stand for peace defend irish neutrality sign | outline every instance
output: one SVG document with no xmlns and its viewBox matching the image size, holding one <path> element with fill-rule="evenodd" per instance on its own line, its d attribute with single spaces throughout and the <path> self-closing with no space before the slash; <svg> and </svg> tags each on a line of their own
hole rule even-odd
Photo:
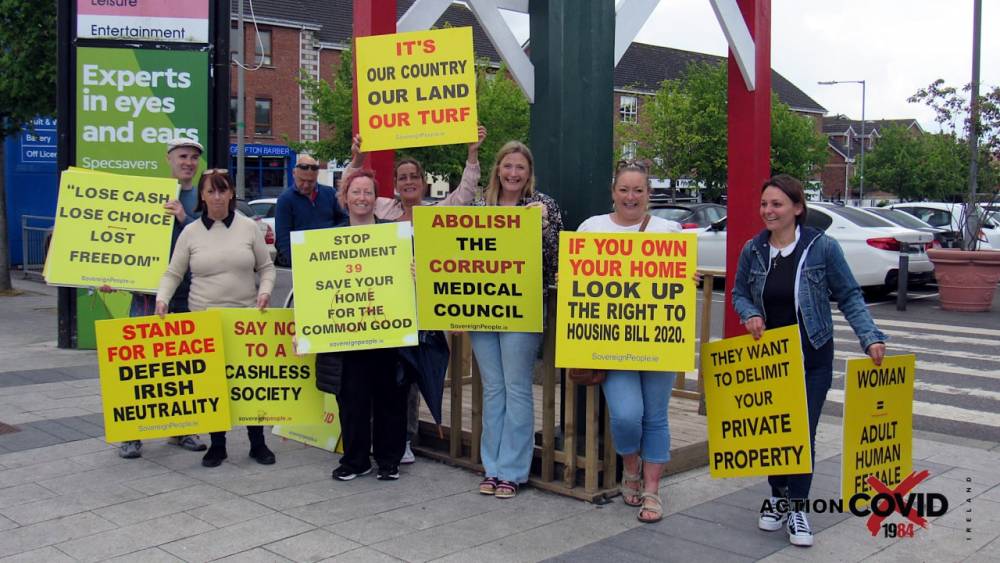
<svg viewBox="0 0 1000 563">
<path fill-rule="evenodd" d="M 556 334 L 556 366 L 563 367 L 655 371 L 687 371 L 694 368 L 694 357 L 696 292 L 692 275 L 696 265 L 696 236 L 692 234 L 608 234 L 561 232 L 560 236 L 558 308 Z"/>
<path fill-rule="evenodd" d="M 45 269 L 46 282 L 52 285 L 94 287 L 106 284 L 112 288 L 154 293 L 169 262 L 170 243 L 174 217 L 164 209 L 164 204 L 177 196 L 177 181 L 173 179 L 159 179 L 101 173 L 71 167 L 61 175 L 54 231 Z"/>
<path fill-rule="evenodd" d="M 291 232 L 291 244 L 295 300 L 294 311 L 299 354 L 409 346 L 416 345 L 418 341 L 415 298 L 411 267 L 412 261 L 412 226 L 408 221 L 364 226 L 334 228 Z"/>
<path fill-rule="evenodd" d="M 477 139 L 476 71 L 474 65 L 471 27 L 464 27 L 356 38 L 356 56 L 359 128 L 367 151 L 473 142 Z"/>
<path fill-rule="evenodd" d="M 537 208 L 513 207 L 452 207 L 420 206 L 414 208 L 414 219 L 417 284 L 420 330 L 435 330 L 542 332 L 542 280 L 541 211 Z"/>
<path fill-rule="evenodd" d="M 95 325 L 106 438 L 110 442 L 116 442 L 227 430 L 231 428 L 223 349 L 220 313 L 216 311 L 170 315 L 163 319 L 155 316 L 97 321 Z"/>
<path fill-rule="evenodd" d="M 701 370 L 704 378 L 708 426 L 710 474 L 714 477 L 737 477 L 808 473 L 812 470 L 805 383 L 799 330 L 797 324 L 785 327 L 766 330 L 758 342 L 748 335 L 707 343 L 701 347 Z"/>
<path fill-rule="evenodd" d="M 889 488 L 894 488 L 912 472 L 912 415 L 915 369 L 915 355 L 885 356 L 881 366 L 876 366 L 868 357 L 848 360 L 845 372 L 845 396 L 844 400 L 842 474 L 841 493 L 845 501 L 858 493 L 874 494 L 867 482 L 868 476 L 873 475 Z"/>
<path fill-rule="evenodd" d="M 226 376 L 229 386 L 230 409 L 233 425 L 303 425 L 320 424 L 323 412 L 323 395 L 315 385 L 315 354 L 296 355 L 293 343 L 295 328 L 292 309 L 269 309 L 263 312 L 255 308 L 219 309 L 222 316 L 226 363 Z"/>
</svg>

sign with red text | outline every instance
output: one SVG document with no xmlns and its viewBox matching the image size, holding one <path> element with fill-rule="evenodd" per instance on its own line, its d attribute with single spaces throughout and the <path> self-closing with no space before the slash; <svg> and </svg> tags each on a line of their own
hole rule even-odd
<svg viewBox="0 0 1000 563">
<path fill-rule="evenodd" d="M 169 315 L 164 319 L 154 316 L 96 321 L 95 326 L 106 439 L 113 442 L 222 431 L 231 429 L 220 312 L 214 311 Z"/>
<path fill-rule="evenodd" d="M 760 339 L 755 341 L 750 334 L 703 344 L 701 351 L 701 372 L 704 383 L 708 430 L 709 470 L 713 478 L 761 476 L 809 473 L 812 469 L 808 412 L 799 325 L 765 330 Z"/>
<path fill-rule="evenodd" d="M 320 423 L 307 425 L 275 425 L 272 430 L 273 434 L 314 447 L 337 453 L 343 453 L 339 415 L 340 410 L 335 395 L 323 393 L 323 404 L 322 419 Z"/>
<path fill-rule="evenodd" d="M 558 303 L 556 322 L 556 367 L 565 367 L 651 371 L 688 371 L 694 368 L 696 329 L 696 288 L 692 277 L 696 267 L 697 237 L 693 234 L 561 232 L 560 237 Z"/>
<path fill-rule="evenodd" d="M 208 43 L 208 0 L 77 0 L 77 38 L 88 38 L 130 41 Z"/>
<path fill-rule="evenodd" d="M 318 424 L 323 414 L 323 394 L 317 388 L 315 382 L 315 354 L 297 355 L 294 349 L 295 326 L 292 309 L 268 309 L 263 312 L 255 308 L 219 309 L 222 317 L 231 416 L 233 425 Z"/>
<path fill-rule="evenodd" d="M 420 330 L 446 330 L 542 332 L 542 265 L 541 212 L 539 208 L 511 207 L 456 207 L 418 206 L 413 209 L 417 297 Z"/>
<path fill-rule="evenodd" d="M 412 225 L 408 222 L 399 222 L 292 232 L 290 237 L 292 260 L 295 265 L 292 275 L 295 296 L 294 313 L 297 330 L 297 351 L 302 354 L 410 346 L 418 344 L 418 335 L 413 277 Z"/>
<path fill-rule="evenodd" d="M 367 151 L 476 142 L 478 120 L 476 94 L 476 81 L 471 26 L 355 38 L 357 79 L 358 125 Z"/>
</svg>

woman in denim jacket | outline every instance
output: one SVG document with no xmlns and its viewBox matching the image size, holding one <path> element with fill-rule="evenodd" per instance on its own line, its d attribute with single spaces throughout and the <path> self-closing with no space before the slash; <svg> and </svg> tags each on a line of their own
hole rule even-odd
<svg viewBox="0 0 1000 563">
<path fill-rule="evenodd" d="M 733 305 L 743 324 L 755 339 L 759 339 L 765 329 L 797 324 L 801 332 L 811 441 L 814 452 L 816 429 L 823 404 L 832 381 L 833 343 L 833 324 L 830 301 L 832 297 L 859 339 L 862 348 L 878 366 L 884 357 L 886 336 L 875 325 L 862 298 L 861 290 L 849 269 L 839 244 L 821 231 L 804 225 L 807 211 L 802 183 L 790 176 L 782 174 L 769 179 L 762 187 L 760 213 L 766 229 L 746 243 L 740 255 L 733 292 Z M 760 530 L 777 531 L 785 524 L 792 545 L 812 546 L 813 537 L 804 512 L 796 510 L 795 500 L 808 499 L 813 473 L 807 474 L 770 476 L 768 480 L 772 490 L 770 502 L 763 504 L 758 523 Z"/>
</svg>

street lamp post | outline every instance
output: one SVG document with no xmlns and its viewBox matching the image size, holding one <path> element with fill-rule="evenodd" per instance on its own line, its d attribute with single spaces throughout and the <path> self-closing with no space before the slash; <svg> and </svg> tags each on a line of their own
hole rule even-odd
<svg viewBox="0 0 1000 563">
<path fill-rule="evenodd" d="M 861 148 L 859 168 L 859 204 L 863 207 L 864 177 L 865 143 L 865 131 L 866 125 L 865 116 L 866 84 L 866 80 L 832 80 L 830 81 L 819 81 L 818 85 L 830 85 L 850 83 L 860 84 L 862 87 L 861 124 Z M 850 145 L 850 139 L 848 139 L 848 148 Z"/>
</svg>

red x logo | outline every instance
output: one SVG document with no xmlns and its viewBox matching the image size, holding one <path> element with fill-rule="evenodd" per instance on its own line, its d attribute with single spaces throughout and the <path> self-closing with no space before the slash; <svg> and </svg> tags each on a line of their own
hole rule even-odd
<svg viewBox="0 0 1000 563">
<path fill-rule="evenodd" d="M 899 484 L 896 488 L 891 490 L 875 476 L 869 476 L 866 481 L 876 492 L 900 499 L 910 492 L 916 485 L 929 476 L 929 470 L 924 470 L 919 473 L 912 473 Z M 900 502 L 896 502 L 895 511 L 919 526 L 926 528 L 927 521 L 921 516 L 912 512 L 912 508 L 903 514 Z M 885 517 L 872 513 L 867 522 L 867 527 L 874 537 L 876 536 Z M 884 499 L 879 499 L 879 509 L 883 510 L 888 501 Z"/>
</svg>

